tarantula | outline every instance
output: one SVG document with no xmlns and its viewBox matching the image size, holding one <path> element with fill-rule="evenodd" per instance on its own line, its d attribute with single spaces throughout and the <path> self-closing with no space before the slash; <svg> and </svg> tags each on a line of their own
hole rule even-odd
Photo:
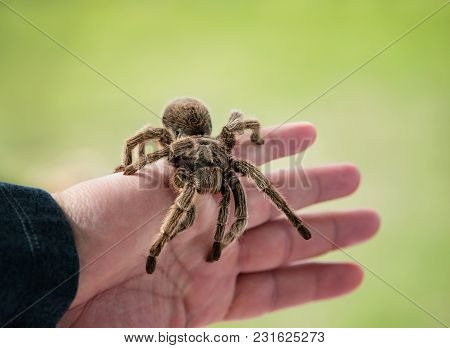
<svg viewBox="0 0 450 348">
<path fill-rule="evenodd" d="M 179 233 L 193 225 L 196 212 L 193 200 L 195 195 L 208 193 L 213 194 L 220 193 L 222 197 L 219 206 L 219 212 L 212 250 L 206 260 L 210 262 L 219 260 L 222 250 L 243 233 L 247 223 L 247 215 L 246 196 L 237 174 L 250 177 L 259 189 L 267 195 L 277 207 L 282 211 L 304 239 L 311 239 L 311 233 L 289 207 L 281 195 L 256 166 L 246 161 L 234 158 L 231 153 L 236 143 L 236 136 L 242 134 L 246 129 L 251 130 L 251 142 L 261 146 L 264 142 L 260 135 L 260 123 L 255 120 L 244 120 L 242 112 L 232 111 L 228 122 L 217 137 L 211 137 L 212 126 L 210 115 L 206 106 L 198 100 L 190 98 L 180 98 L 171 102 L 163 112 L 162 122 L 165 128 L 147 127 L 126 141 L 124 146 L 123 163 L 114 170 L 130 176 L 146 165 L 165 157 L 176 168 L 171 180 L 171 185 L 179 194 L 174 203 L 170 208 L 162 224 L 159 236 L 150 249 L 146 264 L 146 271 L 149 275 L 155 271 L 156 259 L 160 254 L 165 244 Z M 228 217 L 231 192 L 233 196 L 235 205 L 235 220 L 226 234 L 225 227 Z M 145 144 L 151 140 L 158 141 L 160 149 L 149 154 L 145 154 Z M 139 161 L 132 163 L 132 151 L 138 146 Z"/>
</svg>

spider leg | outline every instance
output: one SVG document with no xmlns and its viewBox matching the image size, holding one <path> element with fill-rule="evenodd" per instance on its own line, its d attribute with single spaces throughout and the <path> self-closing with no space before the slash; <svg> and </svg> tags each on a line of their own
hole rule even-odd
<svg viewBox="0 0 450 348">
<path fill-rule="evenodd" d="M 222 250 L 237 238 L 243 233 L 247 224 L 247 215 L 248 217 L 247 209 L 245 193 L 243 188 L 237 176 L 233 173 L 230 177 L 229 182 L 233 196 L 235 204 L 235 220 L 231 226 L 229 231 L 225 234 L 220 242 L 214 242 L 213 249 L 211 256 L 208 261 L 216 261 L 220 258 Z"/>
<path fill-rule="evenodd" d="M 192 226 L 192 223 L 193 225 L 195 219 L 196 213 L 195 205 L 191 204 L 190 208 L 187 211 L 184 216 L 181 220 L 177 228 L 172 234 L 170 237 L 170 241 L 171 240 L 178 234 Z"/>
<path fill-rule="evenodd" d="M 260 132 L 261 127 L 259 122 L 255 120 L 243 120 L 243 114 L 238 111 L 233 111 L 230 116 L 229 121 L 225 127 L 224 126 L 218 138 L 224 142 L 230 150 L 236 144 L 235 135 L 237 134 L 241 134 L 247 129 L 252 131 L 250 139 L 254 144 L 260 145 L 264 143 L 264 141 L 261 137 Z"/>
<path fill-rule="evenodd" d="M 260 145 L 264 144 L 264 140 L 261 137 L 260 133 L 260 129 L 261 127 L 259 122 L 255 120 L 244 120 L 246 121 L 242 121 L 242 126 L 241 126 L 244 130 L 249 128 L 252 132 L 250 139 L 254 144 Z"/>
<path fill-rule="evenodd" d="M 124 175 L 131 175 L 133 174 L 142 168 L 146 165 L 156 161 L 164 157 L 168 156 L 169 152 L 169 148 L 163 148 L 163 149 L 152 152 L 139 159 L 139 161 L 134 164 L 131 164 L 127 166 L 122 169 L 124 171 Z"/>
<path fill-rule="evenodd" d="M 141 142 L 138 146 L 138 158 L 141 159 L 145 157 L 145 147 L 146 143 L 145 142 Z"/>
<path fill-rule="evenodd" d="M 156 260 L 165 244 L 169 241 L 174 231 L 179 226 L 180 220 L 184 214 L 190 207 L 195 194 L 195 188 L 192 182 L 186 184 L 177 198 L 170 208 L 161 227 L 159 236 L 150 249 L 146 264 L 146 271 L 149 275 L 154 272 L 156 265 Z"/>
<path fill-rule="evenodd" d="M 180 220 L 178 227 L 174 230 L 170 237 L 171 241 L 179 233 L 192 226 L 195 219 L 196 211 L 195 205 L 192 203 L 188 209 L 183 215 L 183 216 Z M 171 178 L 171 186 L 179 190 L 183 189 L 186 184 L 187 183 L 192 180 L 192 176 L 190 174 L 186 169 L 182 168 L 177 168 L 172 177 Z"/>
<path fill-rule="evenodd" d="M 272 201 L 286 216 L 291 223 L 296 228 L 303 238 L 307 240 L 311 238 L 311 234 L 302 221 L 289 207 L 285 200 L 277 190 L 256 166 L 246 161 L 240 160 L 236 160 L 232 162 L 232 167 L 235 171 L 244 175 L 248 175 L 255 183 L 257 187 L 269 197 Z"/>
<path fill-rule="evenodd" d="M 218 218 L 212 251 L 206 260 L 209 262 L 217 261 L 220 257 L 222 247 L 221 243 L 224 235 L 224 231 L 228 218 L 230 202 L 230 189 L 227 182 L 224 182 L 221 190 L 222 198 L 219 204 L 219 213 Z"/>
<path fill-rule="evenodd" d="M 148 127 L 143 130 L 139 132 L 134 136 L 126 140 L 123 151 L 123 155 L 122 164 L 115 169 L 115 172 L 119 172 L 124 170 L 124 168 L 132 163 L 132 152 L 135 147 L 139 144 L 139 156 L 141 160 L 144 156 L 145 148 L 145 143 L 151 140 L 155 139 L 159 141 L 161 145 L 168 145 L 172 140 L 170 133 L 166 129 L 162 128 L 154 128 Z"/>
</svg>

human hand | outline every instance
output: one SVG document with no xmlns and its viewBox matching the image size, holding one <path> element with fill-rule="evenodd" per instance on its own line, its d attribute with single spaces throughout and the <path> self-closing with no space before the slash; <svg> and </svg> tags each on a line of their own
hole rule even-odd
<svg viewBox="0 0 450 348">
<path fill-rule="evenodd" d="M 159 178 L 170 169 L 164 160 L 149 166 L 134 176 L 125 176 L 120 173 L 87 181 L 53 195 L 62 207 L 71 223 L 80 260 L 79 286 L 76 298 L 57 326 L 96 327 L 197 327 L 224 320 L 243 319 L 286 307 L 338 296 L 355 289 L 362 280 L 362 271 L 357 265 L 348 263 L 317 263 L 303 261 L 339 247 L 343 247 L 364 241 L 372 236 L 378 228 L 379 220 L 375 212 L 364 209 L 342 212 L 306 213 L 300 215 L 311 230 L 312 238 L 306 242 L 264 195 L 243 178 L 246 189 L 249 217 L 247 229 L 243 236 L 225 249 L 220 260 L 209 264 L 205 260 L 211 249 L 217 217 L 217 197 L 202 194 L 197 201 L 197 216 L 194 225 L 169 242 L 160 255 L 154 274 L 148 275 L 145 270 L 145 261 L 151 244 L 158 232 L 164 215 L 177 196 L 167 183 L 167 175 L 163 185 L 146 189 L 145 178 Z M 267 175 L 288 201 L 290 207 L 296 210 L 320 202 L 348 195 L 356 189 L 359 183 L 359 173 L 352 164 L 336 164 L 304 170 L 313 187 L 304 188 L 300 183 L 299 167 L 273 172 Z M 315 140 L 315 128 L 307 123 L 294 123 L 263 130 L 262 134 L 267 143 L 259 148 L 246 139 L 239 148 L 241 157 L 260 164 L 280 157 L 292 155 L 304 150 L 307 144 L 303 139 Z M 279 145 L 276 151 L 268 151 L 275 141 Z M 255 147 L 253 153 L 246 150 Z"/>
</svg>

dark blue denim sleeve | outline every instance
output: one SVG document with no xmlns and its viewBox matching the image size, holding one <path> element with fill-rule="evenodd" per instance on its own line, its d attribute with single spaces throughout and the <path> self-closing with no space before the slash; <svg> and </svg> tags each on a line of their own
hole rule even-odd
<svg viewBox="0 0 450 348">
<path fill-rule="evenodd" d="M 59 206 L 47 192 L 37 189 L 0 183 L 0 327 L 54 327 L 72 301 L 77 290 L 78 280 L 79 263 L 71 228 Z"/>
</svg>

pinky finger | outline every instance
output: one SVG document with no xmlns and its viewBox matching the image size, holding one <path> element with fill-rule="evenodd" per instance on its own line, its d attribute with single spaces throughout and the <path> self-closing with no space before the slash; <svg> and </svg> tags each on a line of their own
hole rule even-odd
<svg viewBox="0 0 450 348">
<path fill-rule="evenodd" d="M 363 275 L 362 271 L 357 265 L 349 263 L 310 263 L 254 273 L 243 273 L 238 276 L 234 298 L 225 319 L 230 320 L 244 319 L 287 307 L 303 304 L 307 302 L 340 296 L 353 290 L 361 283 Z"/>
</svg>

